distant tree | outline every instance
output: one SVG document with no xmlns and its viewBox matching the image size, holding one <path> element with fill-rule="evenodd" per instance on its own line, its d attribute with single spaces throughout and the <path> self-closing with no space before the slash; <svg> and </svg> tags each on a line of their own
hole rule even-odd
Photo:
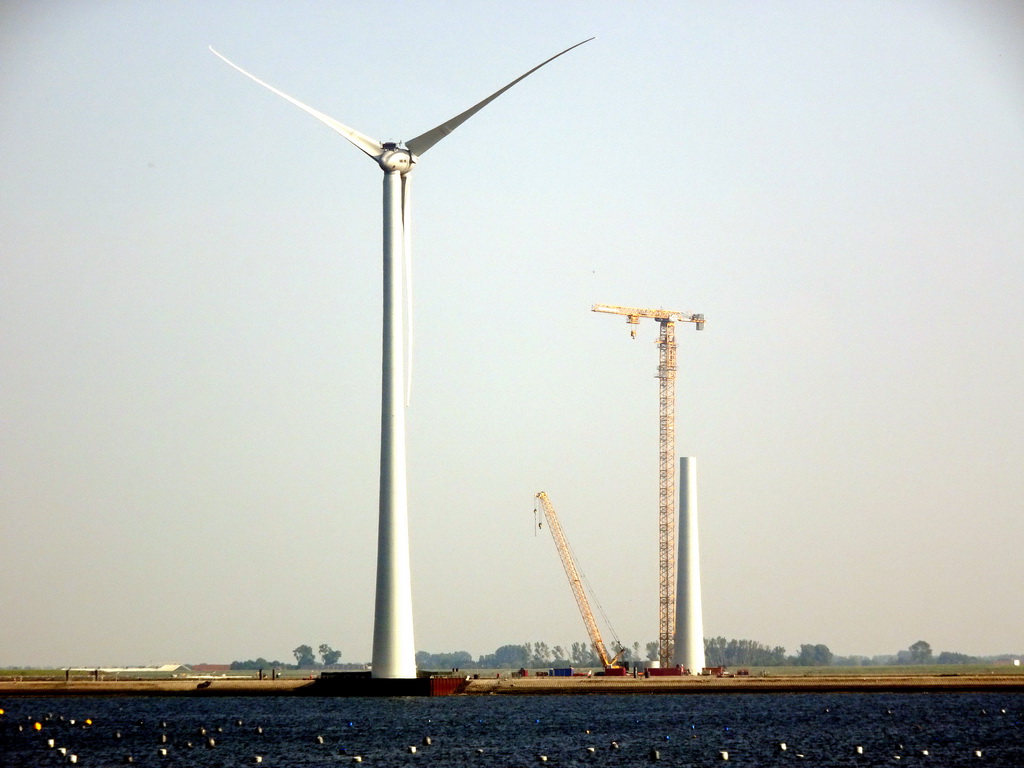
<svg viewBox="0 0 1024 768">
<path fill-rule="evenodd" d="M 710 666 L 781 666 L 793 662 L 785 657 L 785 647 L 778 646 L 771 648 L 756 641 L 743 639 L 727 639 L 723 637 L 704 638 L 706 664 Z"/>
<path fill-rule="evenodd" d="M 833 655 L 827 645 L 819 644 L 814 645 L 806 644 L 802 644 L 800 648 L 800 653 L 795 659 L 796 664 L 802 666 L 830 666 L 832 663 Z"/>
<path fill-rule="evenodd" d="M 705 661 L 708 666 L 721 666 L 725 664 L 725 653 L 727 646 L 727 640 L 722 636 L 710 638 L 704 638 Z"/>
<path fill-rule="evenodd" d="M 308 645 L 301 645 L 292 651 L 296 659 L 296 668 L 303 669 L 313 668 L 316 663 L 312 647 Z"/>
<path fill-rule="evenodd" d="M 492 652 L 491 654 L 480 655 L 475 663 L 475 668 L 486 669 L 493 669 L 498 666 L 495 660 L 495 656 Z"/>
<path fill-rule="evenodd" d="M 911 663 L 916 664 L 927 664 L 932 662 L 932 650 L 930 644 L 923 640 L 919 640 L 911 645 L 908 650 L 910 655 Z"/>
<path fill-rule="evenodd" d="M 321 644 L 319 647 L 319 653 L 322 660 L 323 666 L 327 667 L 332 666 L 337 664 L 341 657 L 341 652 L 333 650 L 328 644 Z"/>
<path fill-rule="evenodd" d="M 529 664 L 533 667 L 542 668 L 549 666 L 551 658 L 551 650 L 545 642 L 537 642 L 533 644 L 533 654 Z"/>
<path fill-rule="evenodd" d="M 471 666 L 473 662 L 472 655 L 465 651 L 456 651 L 445 655 L 445 668 L 454 668 L 458 669 Z"/>
<path fill-rule="evenodd" d="M 499 647 L 493 654 L 494 664 L 495 668 L 503 668 L 518 669 L 527 666 L 531 655 L 528 649 L 525 645 L 518 645 L 510 644 Z"/>
<path fill-rule="evenodd" d="M 471 654 L 465 651 L 459 651 L 444 653 L 431 653 L 420 651 L 415 656 L 417 667 L 421 669 L 434 670 L 461 669 L 472 668 L 476 666 Z"/>
<path fill-rule="evenodd" d="M 641 647 L 639 641 L 635 641 L 632 646 L 631 659 L 637 661 L 641 660 L 640 651 Z"/>
<path fill-rule="evenodd" d="M 584 642 L 576 642 L 572 644 L 570 651 L 570 659 L 573 666 L 580 667 L 585 667 L 600 666 L 600 659 L 594 647 L 590 643 Z"/>
<path fill-rule="evenodd" d="M 286 666 L 283 662 L 278 660 L 270 661 L 262 657 L 260 657 L 254 660 L 238 661 L 233 661 L 230 666 L 230 670 L 250 670 L 267 669 L 282 668 Z"/>
<path fill-rule="evenodd" d="M 832 663 L 836 666 L 868 666 L 872 664 L 872 660 L 866 656 L 858 655 L 852 655 L 850 656 L 835 656 Z"/>
<path fill-rule="evenodd" d="M 587 657 L 586 648 L 584 643 L 574 642 L 570 649 L 570 660 L 574 666 L 583 666 Z"/>
<path fill-rule="evenodd" d="M 650 661 L 655 661 L 659 659 L 659 643 L 652 641 L 647 643 L 646 644 L 646 658 Z"/>
<path fill-rule="evenodd" d="M 937 656 L 936 663 L 941 664 L 965 664 L 978 663 L 978 658 L 961 653 L 943 651 Z"/>
<path fill-rule="evenodd" d="M 552 646 L 552 665 L 558 667 L 564 667 L 569 666 L 570 662 L 566 653 L 562 646 L 558 645 Z"/>
</svg>

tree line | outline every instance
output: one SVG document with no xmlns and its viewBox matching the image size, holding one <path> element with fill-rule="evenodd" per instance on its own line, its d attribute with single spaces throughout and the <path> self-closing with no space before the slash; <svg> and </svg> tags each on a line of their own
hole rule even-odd
<svg viewBox="0 0 1024 768">
<path fill-rule="evenodd" d="M 328 644 L 322 643 L 318 649 L 321 660 L 318 664 L 312 647 L 308 645 L 301 645 L 295 648 L 292 652 L 295 658 L 295 663 L 291 664 L 276 660 L 268 660 L 262 657 L 243 661 L 233 661 L 229 667 L 233 670 L 279 669 L 289 669 L 341 668 L 347 666 L 356 666 L 361 667 L 365 665 L 344 665 L 340 664 L 342 653 L 333 649 Z"/>
<path fill-rule="evenodd" d="M 709 667 L 798 667 L 947 664 L 970 664 L 998 660 L 994 658 L 980 658 L 946 650 L 934 656 L 929 643 L 923 640 L 893 654 L 872 657 L 860 656 L 837 656 L 824 644 L 801 644 L 798 651 L 789 655 L 783 646 L 770 646 L 750 639 L 727 639 L 723 637 L 705 638 L 705 664 Z M 505 669 L 567 667 L 597 667 L 602 665 L 594 647 L 586 642 L 576 642 L 566 647 L 539 642 L 503 645 L 493 652 L 474 658 L 469 652 L 431 653 L 423 651 L 416 654 L 417 666 L 422 669 Z M 643 654 L 639 641 L 622 648 L 618 659 L 626 661 L 657 660 L 659 644 L 650 641 L 643 646 Z"/>
<path fill-rule="evenodd" d="M 912 644 L 906 649 L 897 651 L 895 654 L 870 657 L 860 656 L 839 657 L 835 661 L 835 665 L 850 666 L 895 665 L 899 666 L 936 664 L 941 665 L 978 664 L 997 661 L 1008 661 L 1020 655 L 1008 654 L 997 656 L 979 657 L 952 651 L 942 651 L 936 655 L 927 641 L 919 640 Z"/>
<path fill-rule="evenodd" d="M 713 637 L 704 639 L 706 666 L 714 667 L 848 666 L 950 664 L 971 664 L 999 660 L 1003 657 L 980 658 L 957 652 L 943 651 L 936 655 L 927 641 L 920 640 L 893 654 L 870 657 L 862 656 L 835 656 L 826 644 L 802 644 L 797 652 L 788 655 L 784 647 L 767 645 L 753 640 Z M 538 669 L 566 667 L 584 668 L 601 666 L 600 658 L 593 645 L 585 641 L 563 646 L 539 641 L 502 645 L 493 652 L 475 657 L 467 651 L 436 653 L 421 651 L 416 654 L 416 664 L 421 669 L 443 670 L 452 669 Z M 366 663 L 341 663 L 341 653 L 322 643 L 318 649 L 320 662 L 311 645 L 300 645 L 293 650 L 295 664 L 262 658 L 231 663 L 232 670 L 269 669 L 366 668 Z M 610 649 L 622 661 L 652 661 L 658 659 L 658 643 L 634 644 Z"/>
</svg>

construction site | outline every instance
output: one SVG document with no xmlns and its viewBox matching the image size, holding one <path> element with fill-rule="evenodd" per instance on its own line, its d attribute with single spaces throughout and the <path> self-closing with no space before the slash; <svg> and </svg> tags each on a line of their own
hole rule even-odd
<svg viewBox="0 0 1024 768">
<path fill-rule="evenodd" d="M 535 519 L 538 529 L 546 522 L 588 634 L 591 646 L 601 663 L 604 676 L 625 676 L 632 670 L 643 668 L 645 676 L 675 676 L 709 673 L 704 658 L 699 561 L 699 542 L 697 526 L 696 461 L 693 456 L 679 459 L 681 483 L 676 482 L 676 397 L 677 356 L 676 323 L 691 322 L 697 330 L 704 330 L 704 314 L 594 303 L 591 311 L 624 316 L 634 340 L 642 318 L 658 322 L 658 354 L 657 377 L 659 381 L 657 553 L 658 563 L 658 659 L 648 664 L 623 662 L 626 649 L 615 636 L 612 651 L 607 647 L 594 614 L 588 594 L 591 590 L 582 574 L 550 498 L 543 490 L 536 494 Z M 552 675 L 571 676 L 572 669 L 554 669 Z"/>
</svg>

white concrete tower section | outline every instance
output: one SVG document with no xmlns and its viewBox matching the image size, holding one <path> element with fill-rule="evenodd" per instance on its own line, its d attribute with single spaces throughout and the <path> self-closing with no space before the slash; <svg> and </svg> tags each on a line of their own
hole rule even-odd
<svg viewBox="0 0 1024 768">
<path fill-rule="evenodd" d="M 681 457 L 679 477 L 680 500 L 679 504 L 680 516 L 679 527 L 677 585 L 677 602 L 673 664 L 683 666 L 693 674 L 699 674 L 705 665 L 700 574 L 696 469 L 696 457 Z"/>
<path fill-rule="evenodd" d="M 404 384 L 403 313 L 402 298 L 404 249 L 403 230 L 402 178 L 398 169 L 392 169 L 384 175 L 384 254 L 382 403 L 379 514 L 376 593 L 373 639 L 372 674 L 373 678 L 416 678 L 408 516 Z"/>
</svg>

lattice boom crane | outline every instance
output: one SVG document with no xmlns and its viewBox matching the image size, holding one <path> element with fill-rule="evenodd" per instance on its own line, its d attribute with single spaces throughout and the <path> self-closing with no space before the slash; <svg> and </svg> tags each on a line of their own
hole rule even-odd
<svg viewBox="0 0 1024 768">
<path fill-rule="evenodd" d="M 641 318 L 649 318 L 660 322 L 658 377 L 660 381 L 659 435 L 660 439 L 659 468 L 659 656 L 662 666 L 669 666 L 673 652 L 676 600 L 675 533 L 676 510 L 675 459 L 675 397 L 676 359 L 675 322 L 693 322 L 698 330 L 703 330 L 705 321 L 703 314 L 657 309 L 645 309 L 603 304 L 594 304 L 591 311 L 624 315 L 631 326 L 631 337 L 636 339 L 636 330 Z"/>
<path fill-rule="evenodd" d="M 589 604 L 580 575 L 577 569 L 569 547 L 549 498 L 543 490 L 535 495 L 540 502 L 546 519 L 578 606 L 583 618 L 592 644 L 604 667 L 615 667 L 617 658 L 610 655 L 604 643 Z"/>
</svg>

